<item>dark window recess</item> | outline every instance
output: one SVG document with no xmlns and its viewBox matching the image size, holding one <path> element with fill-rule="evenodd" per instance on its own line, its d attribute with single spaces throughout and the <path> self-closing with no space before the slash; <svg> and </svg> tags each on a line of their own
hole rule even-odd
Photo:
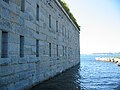
<svg viewBox="0 0 120 90">
<path fill-rule="evenodd" d="M 51 43 L 49 43 L 49 55 L 51 58 Z"/>
<path fill-rule="evenodd" d="M 9 4 L 9 0 L 2 0 L 5 2 Z"/>
<path fill-rule="evenodd" d="M 2 32 L 2 40 L 1 45 L 2 43 L 1 47 L 2 46 L 1 54 L 1 58 L 7 58 L 8 56 L 8 32 Z"/>
<path fill-rule="evenodd" d="M 64 46 L 62 46 L 63 48 L 63 57 L 64 55 Z"/>
<path fill-rule="evenodd" d="M 39 57 L 39 40 L 36 40 L 36 57 Z"/>
<path fill-rule="evenodd" d="M 36 10 L 36 20 L 39 21 L 39 5 L 37 3 Z"/>
<path fill-rule="evenodd" d="M 62 25 L 62 35 L 64 35 L 64 25 Z"/>
<path fill-rule="evenodd" d="M 24 36 L 20 36 L 20 57 L 24 57 Z"/>
<path fill-rule="evenodd" d="M 67 47 L 65 47 L 65 55 L 67 58 Z"/>
<path fill-rule="evenodd" d="M 58 44 L 57 46 L 57 57 L 58 55 Z"/>
<path fill-rule="evenodd" d="M 49 15 L 49 26 L 51 29 L 51 15 Z"/>
<path fill-rule="evenodd" d="M 21 11 L 24 12 L 25 10 L 25 0 L 21 0 Z"/>
<path fill-rule="evenodd" d="M 56 21 L 56 32 L 58 32 L 58 21 Z"/>
<path fill-rule="evenodd" d="M 65 29 L 65 38 L 66 36 L 66 27 Z"/>
</svg>

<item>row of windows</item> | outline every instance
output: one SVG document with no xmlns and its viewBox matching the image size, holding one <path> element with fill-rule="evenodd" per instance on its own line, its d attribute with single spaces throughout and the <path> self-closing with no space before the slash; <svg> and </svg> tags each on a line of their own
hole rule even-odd
<svg viewBox="0 0 120 90">
<path fill-rule="evenodd" d="M 39 6 L 40 5 L 36 4 L 36 20 L 39 21 Z M 25 10 L 25 0 L 21 0 L 21 11 L 24 12 Z M 49 27 L 50 29 L 52 25 L 51 21 L 52 23 L 51 16 L 52 15 L 49 15 Z M 65 30 L 65 37 L 66 35 L 66 29 L 62 24 L 62 31 L 63 29 L 62 33 L 64 36 L 64 28 Z M 56 21 L 56 32 L 58 32 L 58 24 L 59 26 L 57 19 Z M 9 0 L 2 0 L 5 2 L 9 4 Z"/>
<path fill-rule="evenodd" d="M 25 0 L 21 0 L 21 11 L 24 12 L 25 10 Z M 9 4 L 9 1 L 11 0 L 2 0 L 5 2 Z"/>
<path fill-rule="evenodd" d="M 6 32 L 2 31 L 2 35 L 1 39 L 2 37 L 1 41 L 2 39 L 1 44 L 1 48 L 2 46 L 1 53 L 1 58 L 7 58 L 8 56 L 8 32 Z M 20 35 L 20 45 L 19 43 L 20 47 L 20 57 L 24 57 L 24 36 Z M 39 57 L 39 40 L 36 40 L 36 57 Z"/>
<path fill-rule="evenodd" d="M 1 44 L 2 47 L 1 52 L 1 58 L 7 58 L 8 56 L 8 32 L 6 32 L 2 31 L 2 35 L 1 39 L 2 37 L 1 41 L 2 39 Z M 20 53 L 20 57 L 24 57 L 24 36 L 20 35 L 20 45 L 19 43 L 20 47 L 20 51 L 19 49 Z M 36 57 L 39 57 L 39 40 L 36 40 Z M 62 46 L 63 48 L 62 52 L 63 50 L 63 56 L 67 56 L 67 47 L 66 46 Z M 56 45 L 56 55 L 59 56 L 59 47 L 60 46 Z M 51 52 L 52 50 L 51 49 L 52 47 L 50 42 L 49 44 L 49 56 L 51 56 Z"/>
</svg>

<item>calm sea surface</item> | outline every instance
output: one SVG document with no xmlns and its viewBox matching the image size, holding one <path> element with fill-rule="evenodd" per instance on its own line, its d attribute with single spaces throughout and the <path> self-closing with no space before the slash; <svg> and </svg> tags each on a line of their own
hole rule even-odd
<svg viewBox="0 0 120 90">
<path fill-rule="evenodd" d="M 32 88 L 31 90 L 120 90 L 120 67 L 119 67 L 114 63 L 108 62 L 104 62 L 96 61 L 95 58 L 98 57 L 107 57 L 111 56 L 112 57 L 116 56 L 120 56 L 119 54 L 114 55 L 112 54 L 107 55 L 101 54 L 92 54 L 90 55 L 81 55 L 81 65 L 78 65 L 57 76 L 38 85 Z"/>
<path fill-rule="evenodd" d="M 80 73 L 81 79 L 79 81 L 81 84 L 81 89 L 86 90 L 116 90 L 114 89 L 120 90 L 119 86 L 120 84 L 120 66 L 119 68 L 116 64 L 108 62 L 103 62 L 97 61 L 96 62 L 95 57 L 107 57 L 111 56 L 112 57 L 116 56 L 120 56 L 120 55 L 116 54 L 116 55 L 111 54 L 107 55 L 103 55 L 103 54 L 100 55 L 96 54 L 98 55 L 92 54 L 94 55 L 81 55 L 81 69 Z"/>
</svg>

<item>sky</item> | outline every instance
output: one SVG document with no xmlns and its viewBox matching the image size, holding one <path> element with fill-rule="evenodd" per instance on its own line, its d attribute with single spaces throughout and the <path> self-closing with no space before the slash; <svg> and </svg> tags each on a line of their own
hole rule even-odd
<svg viewBox="0 0 120 90">
<path fill-rule="evenodd" d="M 120 0 L 64 0 L 68 5 L 68 6 L 76 19 L 78 23 L 81 27 L 80 36 L 80 49 L 81 53 L 103 53 L 120 52 Z"/>
</svg>

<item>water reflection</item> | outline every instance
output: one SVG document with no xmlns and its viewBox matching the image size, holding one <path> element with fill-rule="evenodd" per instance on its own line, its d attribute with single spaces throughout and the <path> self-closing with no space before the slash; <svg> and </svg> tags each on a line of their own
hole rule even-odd
<svg viewBox="0 0 120 90">
<path fill-rule="evenodd" d="M 65 72 L 51 79 L 39 84 L 39 85 L 36 86 L 30 89 L 31 90 L 81 90 L 80 87 L 81 89 L 80 84 L 80 70 L 79 72 L 80 65 L 75 65 L 77 66 L 73 67 Z"/>
<path fill-rule="evenodd" d="M 120 66 L 119 68 L 116 64 L 107 62 L 99 62 L 95 60 L 95 57 L 97 56 L 83 56 L 81 59 L 81 65 L 77 65 L 74 67 L 59 75 L 38 85 L 32 88 L 31 90 L 120 90 Z"/>
</svg>

